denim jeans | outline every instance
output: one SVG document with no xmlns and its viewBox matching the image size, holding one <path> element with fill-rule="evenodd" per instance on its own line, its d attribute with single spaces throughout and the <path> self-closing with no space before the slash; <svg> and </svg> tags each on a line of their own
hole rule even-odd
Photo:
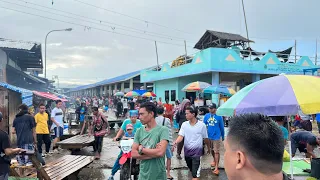
<svg viewBox="0 0 320 180">
<path fill-rule="evenodd" d="M 8 180 L 8 173 L 6 174 L 0 175 L 0 180 Z"/>
</svg>

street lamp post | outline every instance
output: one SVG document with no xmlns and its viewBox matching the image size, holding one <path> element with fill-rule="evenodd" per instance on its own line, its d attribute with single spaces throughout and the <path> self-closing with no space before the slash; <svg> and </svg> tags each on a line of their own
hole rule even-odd
<svg viewBox="0 0 320 180">
<path fill-rule="evenodd" d="M 53 30 L 47 33 L 45 40 L 45 78 L 47 78 L 46 74 L 47 70 L 47 62 L 46 58 L 47 52 L 46 53 L 47 49 L 47 39 L 48 35 L 52 32 L 61 31 L 72 31 L 72 28 L 66 28 L 68 29 L 54 30 Z"/>
</svg>

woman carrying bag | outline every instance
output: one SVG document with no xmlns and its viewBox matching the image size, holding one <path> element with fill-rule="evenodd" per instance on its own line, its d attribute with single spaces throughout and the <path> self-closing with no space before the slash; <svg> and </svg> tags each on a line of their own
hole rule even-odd
<svg viewBox="0 0 320 180">
<path fill-rule="evenodd" d="M 102 148 L 103 143 L 103 139 L 105 135 L 110 133 L 109 123 L 108 122 L 106 117 L 100 112 L 99 111 L 97 107 L 94 107 L 92 108 L 93 112 L 93 120 L 89 128 L 89 136 L 90 138 L 91 134 L 94 136 L 95 140 L 94 145 L 95 155 L 95 159 L 100 159 Z"/>
</svg>

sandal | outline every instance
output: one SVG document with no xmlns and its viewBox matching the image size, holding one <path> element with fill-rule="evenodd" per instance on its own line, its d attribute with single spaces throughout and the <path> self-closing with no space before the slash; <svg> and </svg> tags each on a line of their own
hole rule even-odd
<svg viewBox="0 0 320 180">
<path fill-rule="evenodd" d="M 175 178 L 171 177 L 167 177 L 167 180 L 173 180 Z"/>
<path fill-rule="evenodd" d="M 215 167 L 216 163 L 214 162 L 213 161 L 210 165 L 212 166 L 210 167 Z"/>
<path fill-rule="evenodd" d="M 219 174 L 219 170 L 217 169 L 213 171 L 214 174 L 218 176 Z"/>
</svg>

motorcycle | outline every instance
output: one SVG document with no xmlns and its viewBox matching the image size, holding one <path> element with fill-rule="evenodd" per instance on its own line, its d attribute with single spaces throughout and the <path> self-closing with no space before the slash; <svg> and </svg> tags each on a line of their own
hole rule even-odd
<svg viewBox="0 0 320 180">
<path fill-rule="evenodd" d="M 121 142 L 119 147 L 122 151 L 122 155 L 119 161 L 120 165 L 121 165 L 120 176 L 120 180 L 132 180 L 132 175 L 134 176 L 134 180 L 138 180 L 139 170 L 139 163 L 137 159 L 133 159 L 131 155 L 132 146 L 134 142 L 134 140 L 133 139 L 123 140 L 120 141 L 120 137 L 116 140 Z"/>
</svg>

